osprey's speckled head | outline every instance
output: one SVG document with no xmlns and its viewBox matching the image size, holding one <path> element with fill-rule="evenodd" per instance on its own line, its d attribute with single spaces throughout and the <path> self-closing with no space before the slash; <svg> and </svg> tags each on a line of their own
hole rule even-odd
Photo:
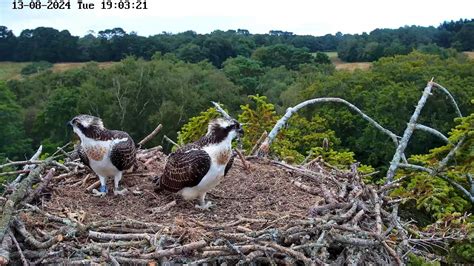
<svg viewBox="0 0 474 266">
<path fill-rule="evenodd" d="M 105 129 L 102 120 L 98 117 L 87 115 L 82 114 L 75 117 L 67 123 L 68 125 L 72 127 L 74 132 L 82 139 L 82 136 L 89 136 L 91 132 L 96 132 L 101 131 Z"/>
<path fill-rule="evenodd" d="M 244 132 L 241 125 L 238 121 L 234 119 L 230 120 L 221 118 L 218 118 L 211 121 L 208 126 L 208 130 L 207 135 L 212 136 L 216 139 L 216 142 L 219 142 L 229 137 L 233 139 L 238 136 L 243 136 Z"/>
</svg>

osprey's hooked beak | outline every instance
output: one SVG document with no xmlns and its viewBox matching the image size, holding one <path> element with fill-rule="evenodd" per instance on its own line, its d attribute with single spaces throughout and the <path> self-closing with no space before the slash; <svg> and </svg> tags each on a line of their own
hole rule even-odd
<svg viewBox="0 0 474 266">
<path fill-rule="evenodd" d="M 71 119 L 70 121 L 66 122 L 66 126 L 74 127 L 73 126 L 72 120 Z"/>
</svg>

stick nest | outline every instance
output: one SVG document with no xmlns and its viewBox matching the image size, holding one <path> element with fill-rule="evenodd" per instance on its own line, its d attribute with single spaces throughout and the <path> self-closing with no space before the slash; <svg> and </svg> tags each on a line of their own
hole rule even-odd
<svg viewBox="0 0 474 266">
<path fill-rule="evenodd" d="M 397 202 L 384 196 L 387 190 L 398 184 L 394 183 L 381 187 L 372 187 L 363 183 L 355 165 L 349 170 L 339 170 L 318 159 L 300 166 L 249 156 L 245 161 L 237 160 L 229 173 L 217 188 L 208 193 L 207 199 L 217 205 L 208 212 L 194 208 L 195 202 L 186 202 L 176 195 L 165 192 L 156 193 L 153 178 L 162 173 L 167 157 L 157 148 L 139 151 L 137 164 L 125 174 L 121 184 L 130 191 L 126 196 L 114 196 L 112 191 L 104 198 L 94 197 L 90 191 L 98 186 L 98 179 L 92 172 L 77 161 L 71 159 L 62 164 L 46 161 L 35 178 L 34 169 L 22 183 L 33 177 L 35 184 L 13 203 L 15 211 L 11 215 L 0 252 L 0 262 L 16 262 L 50 264 L 64 263 L 71 264 L 93 264 L 98 263 L 143 265 L 170 261 L 178 263 L 239 263 L 292 264 L 357 263 L 404 264 L 407 252 L 427 253 L 416 247 L 422 244 L 426 246 L 436 233 L 426 236 L 417 231 L 414 240 L 415 228 L 399 221 Z M 4 213 L 10 208 L 9 201 L 18 189 L 10 187 L 5 194 Z M 18 247 L 12 247 L 12 239 L 18 241 Z"/>
</svg>

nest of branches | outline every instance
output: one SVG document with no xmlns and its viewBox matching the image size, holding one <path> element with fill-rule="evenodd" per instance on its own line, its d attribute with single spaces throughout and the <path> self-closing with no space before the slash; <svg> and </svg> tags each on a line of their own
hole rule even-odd
<svg viewBox="0 0 474 266">
<path fill-rule="evenodd" d="M 357 263 L 404 264 L 408 252 L 417 252 L 434 258 L 424 247 L 428 245 L 437 245 L 448 237 L 454 240 L 462 236 L 463 232 L 447 235 L 437 231 L 425 234 L 414 227 L 400 221 L 398 214 L 398 200 L 387 198 L 385 192 L 397 185 L 396 181 L 380 188 L 363 184 L 355 163 L 350 170 L 340 170 L 318 159 L 303 165 L 293 165 L 258 157 L 239 157 L 227 178 L 208 196 L 217 206 L 210 211 L 197 210 L 192 203 L 184 201 L 172 194 L 154 191 L 153 177 L 162 173 L 166 159 L 160 147 L 139 150 L 136 165 L 124 175 L 123 183 L 130 191 L 125 197 L 108 195 L 103 198 L 96 198 L 89 192 L 99 184 L 93 173 L 61 148 L 64 163 L 59 163 L 58 157 L 61 153 L 43 161 L 10 162 L 11 165 L 26 165 L 20 172 L 25 175 L 8 186 L 4 193 L 0 233 L 0 264 L 89 264 L 100 263 L 141 265 L 167 262 L 186 263 L 225 262 L 234 263 L 296 264 Z"/>
</svg>

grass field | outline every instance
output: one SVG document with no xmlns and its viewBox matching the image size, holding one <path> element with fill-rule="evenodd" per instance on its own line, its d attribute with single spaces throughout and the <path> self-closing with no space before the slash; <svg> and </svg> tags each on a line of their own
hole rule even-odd
<svg viewBox="0 0 474 266">
<path fill-rule="evenodd" d="M 463 53 L 467 55 L 469 59 L 473 59 L 474 61 L 474 51 L 470 51 L 472 52 L 465 52 Z"/>
<path fill-rule="evenodd" d="M 19 75 L 22 68 L 29 64 L 29 63 L 6 62 L 5 62 L 0 62 L 0 80 L 7 80 L 15 77 Z"/>
<path fill-rule="evenodd" d="M 337 52 L 324 52 L 331 60 L 338 57 L 338 56 Z"/>
<path fill-rule="evenodd" d="M 0 80 L 18 79 L 22 78 L 21 73 L 21 69 L 28 65 L 30 62 L 0 62 Z M 52 65 L 54 66 L 50 69 L 54 72 L 60 72 L 72 69 L 79 68 L 88 63 L 86 62 L 75 62 L 73 63 L 57 63 Z M 98 64 L 100 68 L 107 68 L 111 66 L 117 62 L 100 62 Z"/>
<path fill-rule="evenodd" d="M 351 63 L 345 62 L 338 58 L 337 52 L 325 52 L 329 57 L 331 61 L 335 66 L 337 70 L 342 70 L 353 71 L 357 69 L 366 70 L 367 70 L 371 67 L 372 63 L 368 62 L 359 62 Z"/>
</svg>

